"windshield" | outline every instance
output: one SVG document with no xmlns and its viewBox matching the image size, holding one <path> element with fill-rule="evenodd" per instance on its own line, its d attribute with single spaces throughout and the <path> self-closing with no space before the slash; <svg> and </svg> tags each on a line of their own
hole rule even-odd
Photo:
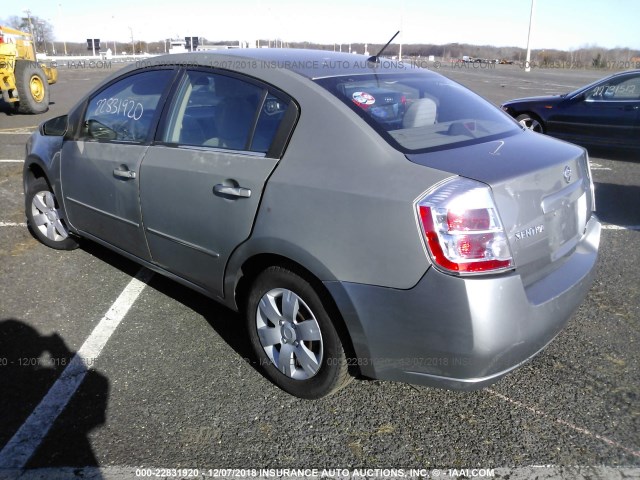
<svg viewBox="0 0 640 480">
<path fill-rule="evenodd" d="M 445 148 L 483 142 L 522 131 L 513 121 L 496 107 L 462 86 L 443 77 L 427 73 L 396 74 L 375 74 L 343 76 L 318 79 L 315 81 L 328 90 L 348 105 L 395 147 L 406 152 L 412 152 Z"/>
</svg>

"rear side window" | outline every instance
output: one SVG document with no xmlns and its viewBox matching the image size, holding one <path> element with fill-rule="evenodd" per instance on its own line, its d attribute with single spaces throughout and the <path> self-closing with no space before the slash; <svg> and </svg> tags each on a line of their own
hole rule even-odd
<svg viewBox="0 0 640 480">
<path fill-rule="evenodd" d="M 288 105 L 287 101 L 276 96 L 264 88 L 237 78 L 210 72 L 196 71 L 188 71 L 176 94 L 162 138 L 164 143 L 204 147 L 211 147 L 234 150 L 264 153 L 268 152 Z"/>
<path fill-rule="evenodd" d="M 443 77 L 417 72 L 409 74 L 356 75 L 317 79 L 318 83 L 336 96 L 362 117 L 390 143 L 401 151 L 412 152 L 477 143 L 520 131 L 517 125 L 500 110 L 467 89 Z"/>
<path fill-rule="evenodd" d="M 171 70 L 153 70 L 128 76 L 116 82 L 103 90 L 91 99 L 85 114 L 84 136 L 89 138 L 130 142 L 144 142 L 150 135 L 156 112 L 161 98 L 164 91 L 175 72 Z"/>
<path fill-rule="evenodd" d="M 587 100 L 609 100 L 613 101 L 630 100 L 640 100 L 640 74 L 632 77 L 614 78 L 607 82 L 598 85 L 586 93 Z"/>
</svg>

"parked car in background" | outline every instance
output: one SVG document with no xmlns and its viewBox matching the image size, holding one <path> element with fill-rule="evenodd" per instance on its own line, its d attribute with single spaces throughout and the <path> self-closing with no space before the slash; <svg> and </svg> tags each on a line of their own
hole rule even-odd
<svg viewBox="0 0 640 480">
<path fill-rule="evenodd" d="M 640 148 L 640 69 L 615 74 L 564 95 L 525 98 L 508 101 L 502 105 L 502 109 L 518 120 L 524 126 L 532 130 L 576 143 L 585 145 Z"/>
<path fill-rule="evenodd" d="M 494 106 L 453 81 L 431 71 L 344 53 L 280 49 L 241 50 L 167 55 L 119 71 L 83 98 L 67 115 L 47 121 L 28 140 L 24 171 L 27 221 L 37 239 L 56 249 L 75 249 L 81 239 L 89 239 L 243 313 L 248 342 L 269 379 L 289 393 L 304 398 L 318 398 L 340 389 L 355 375 L 457 389 L 480 388 L 494 382 L 538 353 L 558 334 L 587 293 L 594 275 L 601 227 L 594 213 L 594 194 L 587 154 L 582 148 L 525 130 Z"/>
</svg>

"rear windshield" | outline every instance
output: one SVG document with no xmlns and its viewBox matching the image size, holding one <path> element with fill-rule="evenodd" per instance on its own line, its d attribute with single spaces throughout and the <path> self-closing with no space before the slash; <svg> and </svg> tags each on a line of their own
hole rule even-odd
<svg viewBox="0 0 640 480">
<path fill-rule="evenodd" d="M 395 74 L 357 75 L 323 78 L 315 81 L 348 105 L 395 147 L 406 152 L 412 152 L 453 147 L 482 142 L 516 133 L 521 131 L 517 124 L 496 107 L 462 86 L 443 77 L 415 72 L 408 74 Z"/>
</svg>

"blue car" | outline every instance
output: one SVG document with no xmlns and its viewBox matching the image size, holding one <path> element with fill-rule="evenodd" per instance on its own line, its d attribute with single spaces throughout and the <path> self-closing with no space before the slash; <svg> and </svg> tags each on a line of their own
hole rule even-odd
<svg viewBox="0 0 640 480">
<path fill-rule="evenodd" d="M 630 148 L 640 148 L 640 70 L 633 70 L 612 75 L 567 94 L 561 95 L 524 98 L 509 101 L 503 104 L 502 108 L 526 128 L 582 145 Z"/>
</svg>

